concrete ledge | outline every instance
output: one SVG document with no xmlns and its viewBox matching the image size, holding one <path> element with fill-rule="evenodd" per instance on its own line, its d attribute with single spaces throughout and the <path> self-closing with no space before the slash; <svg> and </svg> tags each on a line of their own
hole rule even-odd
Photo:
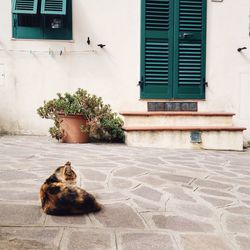
<svg viewBox="0 0 250 250">
<path fill-rule="evenodd" d="M 235 113 L 217 112 L 166 112 L 168 111 L 164 112 L 160 111 L 161 112 L 120 112 L 121 115 L 126 116 L 229 116 L 231 117 L 235 115 Z"/>
<path fill-rule="evenodd" d="M 232 118 L 234 114 L 232 113 L 209 113 L 187 112 L 133 112 L 131 113 L 124 113 L 124 127 L 156 126 L 167 126 L 169 127 L 176 126 L 180 127 L 185 126 L 202 126 L 206 127 L 211 126 L 232 126 L 233 124 Z"/>
<path fill-rule="evenodd" d="M 247 129 L 243 127 L 219 126 L 141 126 L 135 127 L 137 126 L 133 127 L 124 127 L 123 129 L 126 131 L 243 131 Z"/>
</svg>

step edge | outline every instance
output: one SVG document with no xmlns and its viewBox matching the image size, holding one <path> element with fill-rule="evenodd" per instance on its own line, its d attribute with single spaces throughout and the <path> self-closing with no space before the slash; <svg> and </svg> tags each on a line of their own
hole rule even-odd
<svg viewBox="0 0 250 250">
<path fill-rule="evenodd" d="M 212 116 L 210 117 L 214 116 L 219 117 L 217 116 L 226 117 L 224 116 L 229 117 L 235 116 L 235 113 L 219 112 L 185 112 L 179 111 L 181 112 L 163 111 L 154 111 L 150 112 L 120 112 L 119 114 L 123 116 Z"/>
<path fill-rule="evenodd" d="M 134 127 L 123 127 L 123 130 L 127 132 L 138 131 L 243 131 L 247 129 L 243 127 L 215 126 L 142 126 L 136 126 Z"/>
</svg>

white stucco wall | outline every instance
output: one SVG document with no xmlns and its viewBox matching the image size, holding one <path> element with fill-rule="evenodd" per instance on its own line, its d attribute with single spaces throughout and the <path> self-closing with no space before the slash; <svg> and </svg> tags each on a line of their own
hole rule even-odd
<svg viewBox="0 0 250 250">
<path fill-rule="evenodd" d="M 4 72 L 5 76 L 0 79 L 0 131 L 33 134 L 46 134 L 49 122 L 41 119 L 36 113 L 36 109 L 47 99 L 54 97 L 57 92 L 74 91 L 79 87 L 86 89 L 90 92 L 102 96 L 105 102 L 110 104 L 116 112 L 124 110 L 146 110 L 146 101 L 139 101 L 139 88 L 137 84 L 139 79 L 140 49 L 140 0 L 73 0 L 73 34 L 74 38 L 72 42 L 44 40 L 11 40 L 12 27 L 11 22 L 11 0 L 0 0 L 0 72 Z M 207 60 L 207 80 L 209 84 L 206 94 L 206 101 L 199 101 L 199 111 L 231 111 L 236 113 L 235 124 L 247 127 L 249 131 L 245 132 L 245 140 L 250 140 L 250 113 L 249 109 L 250 85 L 250 40 L 249 33 L 250 19 L 249 14 L 250 0 L 225 0 L 221 3 L 208 1 Z M 10 52 L 9 50 L 44 51 L 42 52 Z M 249 49 L 239 53 L 236 48 L 245 46 Z M 104 50 L 96 46 L 100 43 L 107 44 Z M 48 54 L 49 48 L 55 52 L 54 57 Z M 91 45 L 86 45 L 87 37 L 91 38 Z M 66 51 L 61 57 L 59 54 L 60 50 Z M 69 52 L 72 51 L 85 51 L 94 50 L 89 52 Z"/>
<path fill-rule="evenodd" d="M 214 2 L 208 0 L 207 23 L 207 80 L 209 85 L 206 92 L 206 101 L 199 104 L 200 110 L 219 111 L 230 111 L 236 113 L 234 120 L 235 125 L 245 126 L 249 129 L 244 132 L 245 141 L 250 141 L 250 52 L 250 38 L 249 34 L 250 30 L 250 0 L 225 0 L 222 2 Z M 236 49 L 240 47 L 246 47 L 249 49 L 245 50 L 240 53 Z"/>
</svg>

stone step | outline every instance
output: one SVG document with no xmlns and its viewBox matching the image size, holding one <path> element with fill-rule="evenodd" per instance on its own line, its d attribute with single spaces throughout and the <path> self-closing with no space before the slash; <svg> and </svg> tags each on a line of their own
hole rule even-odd
<svg viewBox="0 0 250 250">
<path fill-rule="evenodd" d="M 120 113 L 124 118 L 124 125 L 127 126 L 167 126 L 232 126 L 232 118 L 235 114 L 234 113 L 216 112 L 157 112 L 122 112 Z"/>
<path fill-rule="evenodd" d="M 171 148 L 190 149 L 203 149 L 226 150 L 232 150 L 243 151 L 243 131 L 246 129 L 242 127 L 224 126 L 133 126 L 135 127 L 129 126 L 131 127 L 124 127 L 125 134 L 126 138 L 126 143 L 128 146 L 149 147 Z M 198 134 L 200 140 L 193 142 L 191 138 L 192 137 Z"/>
</svg>

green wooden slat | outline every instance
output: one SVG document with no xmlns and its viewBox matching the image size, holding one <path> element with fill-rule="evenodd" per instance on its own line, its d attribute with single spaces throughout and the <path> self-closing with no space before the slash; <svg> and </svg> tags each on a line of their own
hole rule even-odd
<svg viewBox="0 0 250 250">
<path fill-rule="evenodd" d="M 42 0 L 41 5 L 41 13 L 44 14 L 49 14 L 62 15 L 66 15 L 67 0 Z"/>
<path fill-rule="evenodd" d="M 12 3 L 12 13 L 19 14 L 35 14 L 37 13 L 38 1 L 39 0 L 13 0 Z"/>
</svg>

